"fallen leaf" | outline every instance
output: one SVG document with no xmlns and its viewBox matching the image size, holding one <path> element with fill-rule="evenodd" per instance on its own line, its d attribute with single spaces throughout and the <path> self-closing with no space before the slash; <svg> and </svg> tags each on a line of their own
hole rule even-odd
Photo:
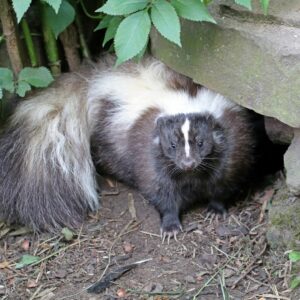
<svg viewBox="0 0 300 300">
<path fill-rule="evenodd" d="M 124 242 L 123 247 L 124 252 L 127 253 L 132 253 L 135 247 L 134 245 L 128 242 Z"/>
<path fill-rule="evenodd" d="M 117 291 L 117 296 L 121 298 L 123 298 L 127 296 L 126 291 L 124 288 L 119 288 Z"/>
<path fill-rule="evenodd" d="M 0 263 L 0 269 L 10 268 L 9 267 L 9 262 L 8 261 L 4 261 Z"/>
<path fill-rule="evenodd" d="M 29 279 L 26 285 L 28 289 L 29 288 L 34 288 L 38 286 L 36 285 L 38 285 L 36 281 L 34 280 Z"/>
<path fill-rule="evenodd" d="M 39 261 L 40 259 L 40 258 L 36 256 L 29 255 L 25 254 L 27 255 L 23 255 L 20 261 L 16 264 L 15 268 L 18 269 L 20 269 L 26 266 L 30 265 Z"/>
<path fill-rule="evenodd" d="M 72 232 L 69 228 L 65 227 L 64 227 L 61 232 L 64 237 L 64 238 L 66 241 L 70 241 L 74 239 L 74 232 Z"/>
<path fill-rule="evenodd" d="M 28 251 L 30 246 L 30 241 L 26 239 L 22 242 L 21 247 L 24 251 Z"/>
</svg>

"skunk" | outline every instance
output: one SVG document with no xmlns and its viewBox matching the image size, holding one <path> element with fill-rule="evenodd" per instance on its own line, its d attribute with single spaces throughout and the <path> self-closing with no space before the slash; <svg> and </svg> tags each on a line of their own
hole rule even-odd
<svg viewBox="0 0 300 300">
<path fill-rule="evenodd" d="M 88 212 L 99 208 L 99 188 L 96 181 L 96 170 L 103 174 L 110 175 L 137 189 L 156 207 L 161 217 L 161 230 L 164 237 L 175 236 L 181 228 L 180 212 L 194 202 L 207 203 L 215 211 L 224 212 L 227 204 L 245 188 L 254 166 L 255 137 L 248 111 L 220 95 L 198 85 L 188 78 L 173 71 L 156 59 L 149 57 L 138 63 L 130 61 L 115 69 L 113 56 L 106 56 L 93 66 L 74 73 L 64 75 L 51 87 L 20 103 L 0 138 L 0 217 L 10 222 L 17 222 L 30 226 L 36 231 L 55 231 L 63 226 L 78 227 Z"/>
</svg>

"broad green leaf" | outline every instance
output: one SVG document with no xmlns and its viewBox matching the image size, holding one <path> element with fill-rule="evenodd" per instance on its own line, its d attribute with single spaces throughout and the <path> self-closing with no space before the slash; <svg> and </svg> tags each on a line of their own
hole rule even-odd
<svg viewBox="0 0 300 300">
<path fill-rule="evenodd" d="M 30 265 L 39 261 L 40 259 L 40 258 L 36 256 L 29 255 L 25 254 L 27 255 L 23 255 L 21 259 L 16 265 L 16 269 L 20 269 L 26 266 Z"/>
<path fill-rule="evenodd" d="M 146 51 L 147 51 L 148 41 L 148 39 L 144 47 L 134 58 L 139 63 L 143 57 Z"/>
<path fill-rule="evenodd" d="M 19 82 L 24 81 L 35 87 L 46 87 L 54 80 L 49 70 L 45 67 L 33 68 L 26 67 L 20 71 L 18 80 Z"/>
<path fill-rule="evenodd" d="M 147 43 L 151 27 L 151 21 L 147 11 L 140 11 L 126 17 L 120 24 L 117 30 L 114 41 L 115 49 L 117 56 L 117 65 L 118 65 L 135 56 L 144 48 Z"/>
<path fill-rule="evenodd" d="M 48 23 L 56 38 L 57 38 L 59 34 L 63 31 L 74 21 L 75 15 L 75 11 L 73 7 L 68 2 L 64 0 L 61 4 L 60 8 L 57 14 L 56 14 L 52 8 L 48 5 L 46 9 L 45 17 Z"/>
<path fill-rule="evenodd" d="M 69 228 L 65 227 L 64 227 L 61 232 L 64 237 L 65 240 L 68 241 L 69 241 L 73 240 L 74 236 L 74 232 L 72 232 Z"/>
<path fill-rule="evenodd" d="M 103 17 L 103 18 L 99 23 L 94 30 L 94 32 L 98 30 L 100 30 L 108 27 L 111 20 L 112 20 L 113 16 L 107 15 Z"/>
<path fill-rule="evenodd" d="M 249 9 L 250 11 L 251 9 L 251 0 L 235 0 L 236 3 Z"/>
<path fill-rule="evenodd" d="M 32 0 L 12 0 L 13 8 L 16 14 L 17 18 L 17 19 L 18 24 L 30 6 Z"/>
<path fill-rule="evenodd" d="M 125 15 L 133 13 L 143 9 L 147 6 L 148 2 L 148 0 L 108 0 L 103 6 L 96 10 L 96 12 L 101 12 L 105 13 L 109 15 Z"/>
<path fill-rule="evenodd" d="M 45 2 L 49 4 L 54 10 L 56 14 L 57 14 L 60 8 L 62 1 L 63 0 L 42 0 Z"/>
<path fill-rule="evenodd" d="M 122 18 L 117 16 L 112 18 L 106 31 L 105 34 L 102 46 L 103 47 L 105 46 L 107 42 L 114 38 L 115 35 L 119 25 L 121 23 L 122 19 Z"/>
<path fill-rule="evenodd" d="M 31 87 L 27 82 L 23 81 L 19 81 L 17 85 L 16 92 L 20 97 L 24 97 L 26 93 L 27 92 L 31 90 Z"/>
<path fill-rule="evenodd" d="M 294 278 L 293 278 L 291 282 L 291 289 L 294 289 L 300 286 L 300 277 L 298 276 Z"/>
<path fill-rule="evenodd" d="M 0 68 L 0 88 L 3 89 L 8 90 L 6 91 L 13 92 L 14 90 L 14 78 L 13 73 L 10 69 L 6 68 Z"/>
<path fill-rule="evenodd" d="M 290 261 L 295 262 L 300 261 L 300 252 L 298 251 L 293 251 L 289 253 L 289 257 Z"/>
<path fill-rule="evenodd" d="M 186 19 L 194 21 L 205 21 L 209 22 L 216 23 L 216 22 L 210 14 L 207 8 L 203 3 L 198 0 L 172 0 L 171 3 L 175 8 L 179 16 Z"/>
<path fill-rule="evenodd" d="M 170 3 L 165 0 L 158 0 L 153 3 L 151 10 L 151 18 L 153 23 L 156 28 L 161 34 L 163 36 L 167 39 L 173 42 L 179 46 L 181 46 L 180 37 L 180 23 L 179 18 L 174 8 Z"/>
<path fill-rule="evenodd" d="M 262 9 L 263 9 L 265 16 L 267 14 L 269 5 L 269 0 L 260 0 Z"/>
</svg>

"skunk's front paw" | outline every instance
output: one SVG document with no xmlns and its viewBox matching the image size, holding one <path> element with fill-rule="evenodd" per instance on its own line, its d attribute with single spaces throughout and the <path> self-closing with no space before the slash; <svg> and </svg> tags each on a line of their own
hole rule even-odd
<svg viewBox="0 0 300 300">
<path fill-rule="evenodd" d="M 212 201 L 209 202 L 208 207 L 207 209 L 209 213 L 213 213 L 223 215 L 221 216 L 226 216 L 227 214 L 227 210 L 225 206 L 222 202 L 212 200 Z"/>
<path fill-rule="evenodd" d="M 178 235 L 179 231 L 182 231 L 182 227 L 178 217 L 177 215 L 166 215 L 162 217 L 161 228 L 161 233 L 162 243 L 164 243 L 166 237 L 169 245 L 170 239 L 171 237 L 175 237 L 174 238 L 177 242 L 177 233 Z"/>
</svg>

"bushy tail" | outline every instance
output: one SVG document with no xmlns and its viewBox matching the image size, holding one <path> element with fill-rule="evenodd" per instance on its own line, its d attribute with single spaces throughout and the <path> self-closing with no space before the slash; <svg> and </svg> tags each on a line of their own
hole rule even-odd
<svg viewBox="0 0 300 300">
<path fill-rule="evenodd" d="M 63 226 L 74 227 L 79 225 L 88 211 L 98 208 L 98 197 L 94 166 L 92 160 L 90 152 L 90 130 L 87 118 L 87 105 L 84 93 L 86 83 L 76 75 L 70 75 L 63 79 L 59 79 L 59 86 L 48 89 L 19 105 L 10 122 L 0 138 L 0 217 L 11 222 L 17 222 L 30 226 L 36 231 L 46 230 L 52 231 Z"/>
</svg>

